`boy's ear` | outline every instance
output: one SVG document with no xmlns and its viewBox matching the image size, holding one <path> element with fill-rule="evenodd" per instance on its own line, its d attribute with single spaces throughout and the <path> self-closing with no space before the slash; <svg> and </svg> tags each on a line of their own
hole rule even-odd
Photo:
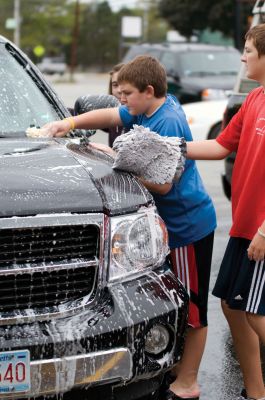
<svg viewBox="0 0 265 400">
<path fill-rule="evenodd" d="M 154 96 L 154 87 L 152 85 L 148 85 L 145 90 L 146 94 L 153 96 Z"/>
</svg>

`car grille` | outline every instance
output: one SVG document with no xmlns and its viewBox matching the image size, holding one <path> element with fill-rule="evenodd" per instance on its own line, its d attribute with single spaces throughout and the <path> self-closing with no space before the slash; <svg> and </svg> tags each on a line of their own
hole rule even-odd
<svg viewBox="0 0 265 400">
<path fill-rule="evenodd" d="M 70 304 L 73 300 L 81 299 L 91 294 L 95 286 L 100 248 L 100 226 L 88 219 L 88 223 L 83 222 L 75 225 L 75 220 L 69 219 L 69 224 L 60 224 L 57 217 L 56 224 L 48 226 L 25 226 L 10 228 L 6 226 L 3 230 L 0 222 L 0 313 L 17 312 L 29 309 L 38 310 L 43 310 L 48 307 L 54 311 L 56 307 L 66 304 Z"/>
<path fill-rule="evenodd" d="M 64 226 L 42 227 L 19 229 L 0 230 L 0 268 L 12 265 L 48 263 L 62 261 L 70 261 L 76 259 L 89 260 L 93 260 L 97 254 L 98 240 L 97 228 L 93 225 L 83 226 L 78 225 L 76 226 Z"/>
<path fill-rule="evenodd" d="M 74 300 L 90 293 L 93 287 L 95 269 L 84 267 L 82 268 L 77 268 L 64 270 L 40 272 L 36 272 L 31 274 L 9 275 L 1 278 L 0 287 L 0 311 L 18 310 L 30 308 L 42 308 L 50 306 L 57 306 L 67 301 Z"/>
</svg>

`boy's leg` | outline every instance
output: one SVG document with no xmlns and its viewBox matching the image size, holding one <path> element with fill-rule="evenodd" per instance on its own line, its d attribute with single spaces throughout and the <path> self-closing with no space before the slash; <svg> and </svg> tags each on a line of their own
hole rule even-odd
<svg viewBox="0 0 265 400">
<path fill-rule="evenodd" d="M 182 395 L 190 395 L 190 397 L 194 397 L 199 395 L 200 391 L 197 381 L 197 377 L 200 364 L 201 360 L 204 350 L 206 341 L 207 333 L 207 326 L 202 328 L 189 328 L 187 334 L 185 344 L 184 353 L 182 358 L 176 369 L 177 373 L 177 379 L 171 384 L 170 388 L 175 394 Z"/>
<path fill-rule="evenodd" d="M 240 366 L 243 376 L 244 383 L 248 396 L 255 399 L 263 398 L 265 395 L 264 383 L 262 374 L 260 354 L 260 346 L 259 339 L 257 335 L 250 325 L 246 316 L 246 312 L 238 310 L 231 310 L 226 303 L 222 300 L 222 308 L 230 328 L 236 352 L 239 360 Z"/>
<path fill-rule="evenodd" d="M 173 372 L 177 372 L 177 377 L 174 383 L 170 386 L 170 390 L 180 396 L 198 397 L 200 390 L 197 381 L 198 372 L 202 356 L 204 351 L 207 334 L 207 309 L 209 284 L 214 233 L 212 233 L 206 237 L 193 244 L 176 249 L 171 250 L 171 257 L 173 269 L 186 288 L 190 296 L 189 311 L 189 315 L 188 322 L 190 326 L 187 333 L 183 355 L 181 361 Z"/>
<path fill-rule="evenodd" d="M 261 342 L 265 345 L 265 316 L 261 315 L 254 314 L 250 313 L 247 313 L 247 319 L 249 323 L 258 336 Z"/>
</svg>

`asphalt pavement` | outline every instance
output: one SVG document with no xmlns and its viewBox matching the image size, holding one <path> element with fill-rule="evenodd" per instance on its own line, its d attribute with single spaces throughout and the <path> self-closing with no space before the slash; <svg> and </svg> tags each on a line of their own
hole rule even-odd
<svg viewBox="0 0 265 400">
<path fill-rule="evenodd" d="M 209 330 L 206 348 L 202 362 L 199 376 L 199 380 L 201 387 L 201 400 L 234 400 L 239 393 L 242 387 L 242 382 L 238 363 L 235 358 L 231 338 L 227 324 L 222 314 L 219 301 L 209 293 Z M 229 201 L 225 197 L 222 190 L 221 181 L 221 174 L 223 170 L 223 161 L 199 161 L 198 166 L 207 190 L 212 197 L 217 213 L 218 225 L 215 236 L 210 291 L 213 287 L 228 238 L 228 234 L 231 221 L 231 206 Z M 67 107 L 73 107 L 75 100 L 80 96 L 86 94 L 106 94 L 108 86 L 108 74 L 92 73 L 76 73 L 73 77 L 73 81 L 71 82 L 68 75 L 62 77 L 56 76 L 46 77 Z M 93 141 L 107 143 L 107 134 L 100 132 L 93 137 Z"/>
</svg>

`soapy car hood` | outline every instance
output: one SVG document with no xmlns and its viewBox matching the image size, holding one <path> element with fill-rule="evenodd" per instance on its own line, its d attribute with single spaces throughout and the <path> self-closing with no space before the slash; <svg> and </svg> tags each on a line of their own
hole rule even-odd
<svg viewBox="0 0 265 400">
<path fill-rule="evenodd" d="M 121 214 L 136 210 L 140 207 L 152 201 L 152 197 L 144 187 L 130 174 L 112 170 L 112 159 L 101 152 L 92 150 L 86 145 L 78 145 L 64 139 L 17 139 L 1 138 L 0 161 L 0 196 L 1 202 L 0 215 L 5 217 L 48 213 L 77 212 L 104 212 L 110 215 Z"/>
</svg>

